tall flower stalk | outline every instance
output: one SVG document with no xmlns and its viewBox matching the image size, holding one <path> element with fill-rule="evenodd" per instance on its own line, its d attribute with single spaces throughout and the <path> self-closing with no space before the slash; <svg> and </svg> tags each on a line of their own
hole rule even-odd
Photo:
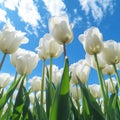
<svg viewBox="0 0 120 120">
<path fill-rule="evenodd" d="M 44 85 L 45 77 L 44 78 L 45 72 L 45 62 L 47 61 L 43 60 L 42 75 L 42 79 L 41 90 L 41 106 L 43 109 L 43 98 L 44 100 L 43 95 L 44 97 L 43 93 L 44 89 Z"/>
<path fill-rule="evenodd" d="M 116 80 L 117 78 L 119 89 L 120 87 L 120 78 L 118 74 L 117 67 L 116 69 L 116 64 L 113 64 L 114 70 L 115 70 Z"/>
<path fill-rule="evenodd" d="M 4 54 L 1 61 L 0 66 L 0 71 L 5 60 L 7 54 L 5 52 Z"/>
<path fill-rule="evenodd" d="M 50 57 L 50 65 L 49 76 L 50 88 L 50 98 L 51 100 L 50 101 L 52 102 L 52 95 L 53 97 L 52 90 L 52 57 Z"/>
</svg>

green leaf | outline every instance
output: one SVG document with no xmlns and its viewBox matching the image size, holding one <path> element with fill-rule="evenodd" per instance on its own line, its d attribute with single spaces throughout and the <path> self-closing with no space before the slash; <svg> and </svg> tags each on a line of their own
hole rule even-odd
<svg viewBox="0 0 120 120">
<path fill-rule="evenodd" d="M 30 102 L 29 96 L 29 92 L 27 92 L 25 88 L 23 88 L 24 90 L 25 96 L 25 100 L 23 108 L 23 118 L 24 120 L 28 120 L 28 113 Z"/>
<path fill-rule="evenodd" d="M 21 83 L 17 96 L 15 101 L 15 105 L 13 107 L 13 111 L 12 120 L 14 120 L 19 119 L 22 114 L 23 110 L 24 102 L 24 98 L 23 100 L 24 96 L 23 85 L 25 77 L 26 76 L 24 76 Z"/>
<path fill-rule="evenodd" d="M 53 103 L 51 107 L 50 115 L 49 120 L 68 120 L 70 115 L 70 105 L 69 90 L 69 63 L 67 57 L 65 60 L 65 64 L 63 73 L 60 85 L 58 85 L 54 99 Z"/>
<path fill-rule="evenodd" d="M 69 93 L 69 63 L 67 57 L 65 60 L 65 65 L 62 77 L 60 89 L 60 95 L 64 95 L 68 93 Z"/>
<path fill-rule="evenodd" d="M 110 120 L 119 120 L 120 116 L 120 112 L 118 99 L 119 99 L 117 94 L 112 94 L 110 97 L 108 109 L 110 114 L 109 113 L 110 117 Z"/>
<path fill-rule="evenodd" d="M 3 96 L 2 97 L 0 100 L 0 110 L 3 108 L 6 103 L 13 93 L 17 86 L 20 80 L 23 76 L 21 76 L 18 78 L 19 79 L 14 82 L 13 83 L 9 89 L 8 89 L 6 94 Z"/>
</svg>

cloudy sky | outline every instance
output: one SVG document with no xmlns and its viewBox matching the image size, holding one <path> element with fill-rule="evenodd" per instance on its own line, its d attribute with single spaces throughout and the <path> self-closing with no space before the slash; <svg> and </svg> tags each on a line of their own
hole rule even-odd
<svg viewBox="0 0 120 120">
<path fill-rule="evenodd" d="M 85 52 L 81 44 L 78 40 L 78 36 L 83 33 L 86 29 L 92 26 L 94 26 L 98 27 L 103 34 L 104 41 L 105 40 L 112 39 L 118 41 L 120 41 L 120 14 L 119 16 L 120 8 L 120 1 L 118 0 L 0 0 L 0 29 L 2 29 L 3 25 L 8 22 L 12 22 L 10 23 L 18 30 L 22 30 L 20 31 L 26 32 L 26 36 L 29 38 L 29 42 L 27 45 L 23 45 L 22 47 L 30 50 L 35 51 L 35 48 L 38 46 L 39 40 L 45 33 L 49 32 L 48 27 L 48 21 L 51 16 L 67 15 L 72 26 L 74 35 L 74 39 L 72 43 L 68 45 L 67 46 L 67 53 L 70 63 L 71 64 L 85 57 Z M 10 64 L 9 60 L 9 56 L 8 56 L 3 67 L 3 71 L 10 72 L 14 70 Z M 63 67 L 63 56 L 62 56 L 58 59 L 54 59 L 54 64 L 58 65 L 60 68 Z M 32 73 L 39 75 L 41 70 L 42 63 L 39 63 L 38 68 Z M 2 57 L 2 53 L 0 53 L 0 61 Z M 94 71 L 91 73 L 92 77 L 95 73 Z M 9 69 L 5 66 L 7 66 L 12 69 Z"/>
</svg>

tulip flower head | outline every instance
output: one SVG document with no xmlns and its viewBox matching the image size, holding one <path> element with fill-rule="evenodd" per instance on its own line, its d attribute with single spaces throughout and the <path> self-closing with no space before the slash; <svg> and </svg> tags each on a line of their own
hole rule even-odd
<svg viewBox="0 0 120 120">
<path fill-rule="evenodd" d="M 96 62 L 94 56 L 95 55 L 90 55 L 86 53 L 85 57 L 87 62 L 92 68 L 97 69 Z M 106 64 L 106 62 L 103 58 L 101 53 L 100 53 L 97 55 L 99 66 L 102 70 L 105 66 Z"/>
<path fill-rule="evenodd" d="M 110 65 L 106 64 L 104 68 L 103 70 L 102 68 L 102 71 L 104 74 L 111 75 L 115 73 L 115 71 L 112 65 Z"/>
<path fill-rule="evenodd" d="M 3 28 L 3 29 L 0 33 L 0 51 L 1 51 L 6 54 L 11 54 L 15 52 L 21 44 L 23 44 L 28 43 L 28 39 L 25 37 L 25 33 L 24 33 L 20 31 L 15 30 L 15 28 L 9 23 L 10 24 L 6 24 Z"/>
<path fill-rule="evenodd" d="M 95 27 L 92 27 L 88 29 L 84 32 L 84 34 L 79 35 L 79 39 L 80 41 L 83 45 L 86 52 L 91 55 L 97 54 L 101 52 L 103 48 L 103 41 L 102 43 L 103 38 L 102 33 L 100 33 L 99 29 Z"/>
<path fill-rule="evenodd" d="M 69 43 L 73 40 L 73 35 L 72 30 L 67 17 L 63 16 L 53 16 L 55 17 L 51 17 L 49 20 L 49 28 L 50 32 L 58 43 L 60 44 L 64 44 Z"/>
<path fill-rule="evenodd" d="M 51 34 L 48 33 L 44 35 L 43 38 L 40 39 L 40 42 L 38 47 L 37 48 L 38 54 L 40 58 L 46 60 L 47 58 L 54 57 L 59 57 L 63 51 L 63 46 L 59 45 L 55 40 Z"/>
<path fill-rule="evenodd" d="M 0 88 L 5 88 L 8 84 L 9 83 L 11 78 L 10 75 L 11 74 L 5 73 L 0 73 Z"/>
<path fill-rule="evenodd" d="M 34 76 L 33 78 L 29 80 L 31 83 L 31 88 L 33 92 L 39 92 L 37 91 L 41 90 L 41 86 L 42 78 L 37 76 Z M 45 90 L 45 85 L 44 88 Z"/>
<path fill-rule="evenodd" d="M 102 92 L 100 86 L 101 85 L 94 84 L 92 85 L 90 85 L 88 86 L 91 94 L 92 94 L 94 98 L 100 98 L 102 96 Z"/>
<path fill-rule="evenodd" d="M 78 77 L 79 79 L 83 84 L 87 82 L 90 71 L 90 67 L 87 63 L 86 60 L 80 60 L 80 61 L 76 63 L 71 65 L 70 67 L 70 71 L 72 75 L 71 78 L 71 82 L 74 84 L 78 84 Z"/>
<path fill-rule="evenodd" d="M 13 63 L 14 66 L 15 64 L 18 73 L 23 75 L 27 75 L 31 73 L 36 66 L 37 66 L 38 62 L 39 59 L 37 54 L 31 51 L 25 50 L 24 50 L 20 52 L 18 51 L 16 51 L 16 54 L 15 52 L 12 56 L 11 54 L 11 59 Z M 21 54 L 18 54 L 19 53 Z"/>
<path fill-rule="evenodd" d="M 103 54 L 103 58 L 106 60 L 107 64 L 111 64 L 110 65 L 114 64 L 118 64 L 120 61 L 120 43 L 115 42 L 117 41 L 111 40 L 107 40 L 109 41 L 105 41 L 104 44 L 104 48 L 102 54 Z"/>
</svg>

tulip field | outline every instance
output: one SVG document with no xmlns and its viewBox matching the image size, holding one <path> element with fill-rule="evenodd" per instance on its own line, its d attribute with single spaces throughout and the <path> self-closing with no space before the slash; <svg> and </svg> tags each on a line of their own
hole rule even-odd
<svg viewBox="0 0 120 120">
<path fill-rule="evenodd" d="M 69 60 L 67 56 L 66 45 L 72 44 L 74 37 L 70 24 L 66 16 L 55 16 L 50 18 L 48 22 L 49 32 L 44 35 L 40 40 L 36 49 L 37 53 L 29 50 L 24 49 L 19 46 L 22 44 L 27 44 L 29 41 L 25 33 L 17 30 L 9 23 L 3 26 L 3 28 L 0 32 L 0 54 L 3 56 L 0 61 L 0 71 L 1 69 L 0 78 L 0 120 L 120 120 L 120 99 L 119 95 L 120 85 L 120 42 L 116 42 L 115 40 L 111 40 L 103 41 L 103 35 L 98 28 L 94 26 L 87 29 L 84 33 L 79 35 L 78 39 L 83 46 L 86 53 L 85 55 L 85 59 L 81 59 L 77 62 L 70 65 Z M 16 71 L 14 71 L 15 75 L 11 79 L 11 75 L 5 71 L 2 70 L 6 56 L 10 56 L 10 63 L 14 66 Z M 93 82 L 90 86 L 88 83 L 91 68 L 97 70 L 98 80 L 99 85 Z M 37 66 L 40 59 L 42 60 L 42 68 L 40 68 L 42 72 L 42 76 L 34 76 L 28 80 L 28 77 Z M 64 58 L 63 68 L 59 69 L 58 66 L 53 64 L 53 58 L 58 58 L 62 53 Z M 46 64 L 46 60 L 50 60 L 49 65 Z"/>
</svg>

